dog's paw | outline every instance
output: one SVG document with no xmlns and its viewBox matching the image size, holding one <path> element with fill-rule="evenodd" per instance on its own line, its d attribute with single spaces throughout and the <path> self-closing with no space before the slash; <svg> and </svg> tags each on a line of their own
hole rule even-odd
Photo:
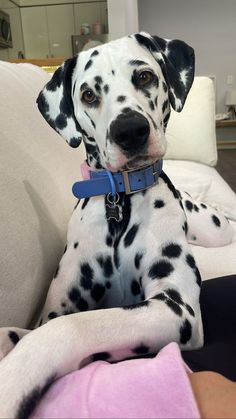
<svg viewBox="0 0 236 419">
<path fill-rule="evenodd" d="M 3 327 L 5 328 L 0 328 L 0 361 L 15 347 L 18 342 L 23 336 L 29 332 L 29 331 L 25 329 Z"/>
</svg>

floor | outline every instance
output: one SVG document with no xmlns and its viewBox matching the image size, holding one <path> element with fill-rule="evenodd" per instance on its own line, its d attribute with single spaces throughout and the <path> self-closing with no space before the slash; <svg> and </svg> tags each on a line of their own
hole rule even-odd
<svg viewBox="0 0 236 419">
<path fill-rule="evenodd" d="M 229 149 L 227 150 L 218 150 L 218 162 L 216 168 L 216 169 L 227 182 L 234 191 L 236 192 L 236 149 Z"/>
</svg>

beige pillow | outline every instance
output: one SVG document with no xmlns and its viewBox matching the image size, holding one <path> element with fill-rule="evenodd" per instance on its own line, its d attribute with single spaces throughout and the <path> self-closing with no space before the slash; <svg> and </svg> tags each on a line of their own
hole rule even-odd
<svg viewBox="0 0 236 419">
<path fill-rule="evenodd" d="M 213 81 L 207 77 L 195 77 L 193 85 L 188 96 L 182 112 L 178 113 L 172 110 L 166 134 L 168 145 L 165 159 L 187 160 L 196 161 L 213 167 L 217 161 L 216 135 L 215 132 L 215 101 Z"/>
</svg>

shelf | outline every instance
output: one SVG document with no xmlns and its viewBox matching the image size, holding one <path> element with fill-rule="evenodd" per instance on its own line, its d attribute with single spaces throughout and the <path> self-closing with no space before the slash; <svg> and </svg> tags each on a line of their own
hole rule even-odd
<svg viewBox="0 0 236 419">
<path fill-rule="evenodd" d="M 216 123 L 216 128 L 234 127 L 236 127 L 236 120 L 217 120 Z"/>
</svg>

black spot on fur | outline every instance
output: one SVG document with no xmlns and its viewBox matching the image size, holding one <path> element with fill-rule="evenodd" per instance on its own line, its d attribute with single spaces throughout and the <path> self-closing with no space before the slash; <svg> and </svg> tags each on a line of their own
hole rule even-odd
<svg viewBox="0 0 236 419">
<path fill-rule="evenodd" d="M 176 315 L 181 316 L 182 316 L 183 312 L 181 308 L 177 302 L 173 300 L 163 293 L 161 293 L 151 298 L 154 299 L 165 302 L 165 303 Z"/>
<path fill-rule="evenodd" d="M 149 102 L 149 106 L 152 112 L 153 110 L 154 112 L 155 107 L 153 102 L 151 99 Z"/>
<path fill-rule="evenodd" d="M 195 272 L 196 280 L 196 281 L 200 288 L 202 280 L 201 277 L 200 273 L 197 267 L 196 267 L 194 271 Z"/>
<path fill-rule="evenodd" d="M 165 100 L 162 106 L 162 113 L 164 114 L 168 108 L 169 104 L 169 100 L 167 100 L 169 99 Z"/>
<path fill-rule="evenodd" d="M 189 304 L 185 304 L 185 306 L 190 315 L 192 315 L 194 318 L 195 314 L 194 311 L 190 305 Z"/>
<path fill-rule="evenodd" d="M 120 241 L 123 237 L 128 226 L 130 220 L 131 208 L 131 197 L 122 193 L 118 194 L 120 195 L 119 205 L 121 209 L 122 216 L 122 220 L 119 222 L 117 222 L 113 219 L 107 220 L 108 224 L 108 228 L 109 234 L 112 237 L 114 249 L 114 263 L 116 268 L 118 269 L 120 264 L 119 257 L 119 253 L 118 249 Z M 105 207 L 107 203 L 108 205 L 107 196 L 106 196 L 104 200 L 104 205 Z"/>
<path fill-rule="evenodd" d="M 105 289 L 104 285 L 98 283 L 94 285 L 91 291 L 91 297 L 97 302 L 99 302 L 103 297 L 105 293 Z"/>
<path fill-rule="evenodd" d="M 173 289 L 169 289 L 165 291 L 165 292 L 167 296 L 178 304 L 182 305 L 184 304 L 182 298 L 180 294 L 177 290 Z"/>
<path fill-rule="evenodd" d="M 167 299 L 167 298 L 164 293 L 161 293 L 157 294 L 158 295 L 152 297 L 152 299 L 154 299 L 162 301 L 166 301 Z"/>
<path fill-rule="evenodd" d="M 165 277 L 168 277 L 174 270 L 174 268 L 172 264 L 167 261 L 163 260 L 160 260 L 152 265 L 150 269 L 148 274 L 151 279 L 161 279 Z"/>
<path fill-rule="evenodd" d="M 126 310 L 131 310 L 140 308 L 145 307 L 147 307 L 149 305 L 149 301 L 145 300 L 135 304 L 125 306 L 121 307 Z"/>
<path fill-rule="evenodd" d="M 40 387 L 41 386 L 36 386 L 32 391 L 31 389 L 30 393 L 23 397 L 23 399 L 20 404 L 20 405 L 16 414 L 16 419 L 25 419 L 29 418 L 40 401 L 51 385 L 55 380 L 56 378 L 56 374 L 52 374 L 47 380 L 44 386 Z"/>
<path fill-rule="evenodd" d="M 91 279 L 91 278 L 84 276 L 82 276 L 80 280 L 80 283 L 82 287 L 86 290 L 90 290 L 92 288 L 93 284 L 92 280 Z"/>
<path fill-rule="evenodd" d="M 94 272 L 90 265 L 87 263 L 83 263 L 81 266 L 81 276 L 80 283 L 82 287 L 86 290 L 87 290 L 91 289 L 93 284 L 92 279 L 93 281 Z"/>
<path fill-rule="evenodd" d="M 85 299 L 81 298 L 77 301 L 76 306 L 77 308 L 80 312 L 87 311 L 89 307 L 88 303 Z"/>
<path fill-rule="evenodd" d="M 196 267 L 195 259 L 194 258 L 191 254 L 187 254 L 186 257 L 186 261 L 189 266 L 193 269 Z"/>
<path fill-rule="evenodd" d="M 192 335 L 192 327 L 190 322 L 186 319 L 180 328 L 180 342 L 181 344 L 185 344 L 191 339 Z"/>
<path fill-rule="evenodd" d="M 165 205 L 164 201 L 160 199 L 156 199 L 154 203 L 154 208 L 158 208 L 159 209 L 165 206 Z"/>
<path fill-rule="evenodd" d="M 200 205 L 203 209 L 207 209 L 207 206 L 203 203 L 200 204 Z"/>
<path fill-rule="evenodd" d="M 145 62 L 141 60 L 140 60 L 136 59 L 138 60 L 133 60 L 129 61 L 129 64 L 132 66 L 145 66 L 149 65 Z"/>
<path fill-rule="evenodd" d="M 162 249 L 162 255 L 171 258 L 177 258 L 181 255 L 182 249 L 180 245 L 173 243 L 171 243 L 167 245 Z"/>
<path fill-rule="evenodd" d="M 140 252 L 136 254 L 135 257 L 134 261 L 136 269 L 139 269 L 140 267 L 140 263 L 142 259 L 143 255 L 143 253 L 140 253 Z"/>
<path fill-rule="evenodd" d="M 184 303 L 184 302 L 180 294 L 177 290 L 173 289 L 169 289 L 165 291 L 167 296 L 168 296 L 169 300 L 170 299 L 179 305 L 184 306 L 186 308 L 190 315 L 195 316 L 195 315 L 194 311 L 190 305 Z"/>
<path fill-rule="evenodd" d="M 53 78 L 51 79 L 47 85 L 47 90 L 54 92 L 55 91 L 61 86 L 62 80 L 62 69 L 63 68 L 59 67 L 54 74 Z"/>
<path fill-rule="evenodd" d="M 166 93 L 168 89 L 168 88 L 165 82 L 162 82 L 164 92 Z"/>
<path fill-rule="evenodd" d="M 185 202 L 186 209 L 191 212 L 193 209 L 193 205 L 191 201 L 187 200 Z"/>
<path fill-rule="evenodd" d="M 77 248 L 79 243 L 77 242 L 74 243 L 74 248 L 76 249 Z"/>
<path fill-rule="evenodd" d="M 107 352 L 98 352 L 100 353 L 96 353 L 92 355 L 92 361 L 100 361 L 98 360 L 104 361 L 109 360 L 107 359 L 111 358 L 111 354 Z"/>
<path fill-rule="evenodd" d="M 156 123 L 150 114 L 148 112 L 148 115 L 151 120 L 155 130 L 157 130 L 157 124 Z"/>
<path fill-rule="evenodd" d="M 117 245 L 114 249 L 114 262 L 116 269 L 119 269 L 120 263 L 120 261 L 118 248 Z"/>
<path fill-rule="evenodd" d="M 119 97 L 118 95 L 117 102 L 123 103 L 126 99 L 126 96 L 124 96 L 120 95 Z"/>
<path fill-rule="evenodd" d="M 82 204 L 81 208 L 82 210 L 86 207 L 88 203 L 90 198 L 85 198 Z"/>
<path fill-rule="evenodd" d="M 74 287 L 68 292 L 68 296 L 70 300 L 74 303 L 75 303 L 80 299 L 81 295 L 79 289 L 75 287 Z"/>
<path fill-rule="evenodd" d="M 96 76 L 94 79 L 97 84 L 102 84 L 103 82 L 102 77 L 100 76 Z"/>
<path fill-rule="evenodd" d="M 185 221 L 183 227 L 182 225 L 183 230 L 185 233 L 186 236 L 188 232 L 188 226 L 187 221 Z"/>
<path fill-rule="evenodd" d="M 93 57 L 99 55 L 99 52 L 96 50 L 95 49 L 91 55 L 91 57 Z"/>
<path fill-rule="evenodd" d="M 67 119 L 64 114 L 59 114 L 55 120 L 55 125 L 58 129 L 62 130 L 63 129 L 67 126 Z"/>
<path fill-rule="evenodd" d="M 18 335 L 15 331 L 9 331 L 8 334 L 8 336 L 11 341 L 14 345 L 16 345 L 20 339 Z"/>
<path fill-rule="evenodd" d="M 107 256 L 107 257 L 104 262 L 103 271 L 104 275 L 106 278 L 110 278 L 112 276 L 113 272 L 113 268 L 112 261 L 110 256 Z"/>
<path fill-rule="evenodd" d="M 98 94 L 101 94 L 101 87 L 99 83 L 96 83 L 95 85 L 95 89 Z"/>
<path fill-rule="evenodd" d="M 218 227 L 222 226 L 221 225 L 220 219 L 215 215 L 212 215 L 212 220 L 214 224 Z"/>
<path fill-rule="evenodd" d="M 176 199 L 179 199 L 179 195 L 178 191 L 177 191 L 172 183 L 166 174 L 162 171 L 160 175 L 158 176 L 163 179 L 163 180 L 167 185 L 169 189 L 173 194 Z"/>
<path fill-rule="evenodd" d="M 110 247 L 112 246 L 113 242 L 112 236 L 108 235 L 107 234 L 106 241 L 106 245 Z"/>
<path fill-rule="evenodd" d="M 140 294 L 140 286 L 138 282 L 139 281 L 133 280 L 131 284 L 131 291 L 134 296 L 136 296 Z"/>
<path fill-rule="evenodd" d="M 144 93 L 145 97 L 150 98 L 151 98 L 151 92 L 150 94 L 149 90 L 143 88 L 140 90 Z"/>
<path fill-rule="evenodd" d="M 82 83 L 80 87 L 80 91 L 82 92 L 87 89 L 89 89 L 89 87 L 87 83 L 85 82 L 83 83 Z"/>
<path fill-rule="evenodd" d="M 109 278 L 113 273 L 113 269 L 112 260 L 110 256 L 107 256 L 106 258 L 102 256 L 98 256 L 100 257 L 97 257 L 97 261 L 102 269 L 103 271 L 103 275 L 107 278 Z"/>
<path fill-rule="evenodd" d="M 164 118 L 163 122 L 165 129 L 167 125 L 170 117 L 170 111 Z"/>
<path fill-rule="evenodd" d="M 150 349 L 149 347 L 143 344 L 140 344 L 140 345 L 136 347 L 133 349 L 132 350 L 133 353 L 137 355 L 140 355 L 149 353 Z"/>
<path fill-rule="evenodd" d="M 91 59 L 90 59 L 85 66 L 84 71 L 85 71 L 90 68 L 93 62 Z"/>
<path fill-rule="evenodd" d="M 139 228 L 139 226 L 138 224 L 134 224 L 127 233 L 125 237 L 124 238 L 124 246 L 126 247 L 130 246 L 133 242 L 135 238 Z"/>
<path fill-rule="evenodd" d="M 48 319 L 50 320 L 58 317 L 57 313 L 55 312 L 50 312 L 48 315 Z"/>
<path fill-rule="evenodd" d="M 197 205 L 195 203 L 193 206 L 195 212 L 199 212 L 199 209 Z"/>
<path fill-rule="evenodd" d="M 109 85 L 106 84 L 106 86 L 105 84 L 103 89 L 105 94 L 108 94 L 109 90 Z"/>
<path fill-rule="evenodd" d="M 168 307 L 177 315 L 181 317 L 183 313 L 183 312 L 180 306 L 176 302 L 171 299 L 167 299 L 165 302 Z"/>
</svg>

